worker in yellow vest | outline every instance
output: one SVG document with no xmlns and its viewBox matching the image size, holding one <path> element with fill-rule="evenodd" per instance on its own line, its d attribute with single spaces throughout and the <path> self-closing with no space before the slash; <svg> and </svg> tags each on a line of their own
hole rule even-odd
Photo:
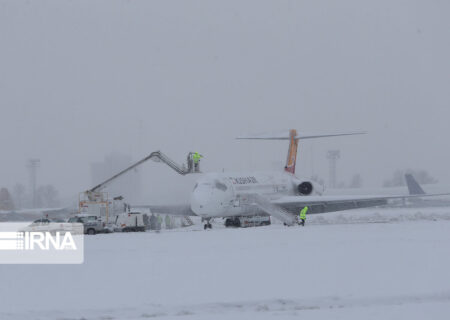
<svg viewBox="0 0 450 320">
<path fill-rule="evenodd" d="M 165 223 L 166 229 L 171 229 L 172 227 L 172 223 L 169 215 L 166 214 L 165 219 Z"/>
<path fill-rule="evenodd" d="M 300 218 L 299 225 L 300 223 L 303 227 L 305 224 L 306 218 L 306 214 L 309 208 L 306 205 L 300 212 L 299 217 Z"/>
<path fill-rule="evenodd" d="M 198 172 L 199 170 L 199 163 L 201 158 L 203 158 L 203 156 L 197 152 L 196 151 L 193 155 L 192 159 L 193 159 L 194 164 L 194 168 L 195 172 Z"/>
</svg>

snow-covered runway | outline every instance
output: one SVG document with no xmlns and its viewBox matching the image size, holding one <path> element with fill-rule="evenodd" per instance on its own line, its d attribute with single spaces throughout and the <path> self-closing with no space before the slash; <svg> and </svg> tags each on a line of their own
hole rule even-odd
<svg viewBox="0 0 450 320">
<path fill-rule="evenodd" d="M 287 228 L 277 224 L 267 227 L 240 229 L 218 228 L 202 232 L 200 224 L 189 230 L 100 235 L 85 238 L 85 263 L 81 265 L 0 265 L 0 319 L 141 319 L 157 317 L 183 319 L 267 318 L 303 316 L 308 319 L 424 319 L 448 319 L 450 310 L 450 208 L 431 209 L 369 209 L 311 217 L 305 228 L 295 227 Z"/>
</svg>

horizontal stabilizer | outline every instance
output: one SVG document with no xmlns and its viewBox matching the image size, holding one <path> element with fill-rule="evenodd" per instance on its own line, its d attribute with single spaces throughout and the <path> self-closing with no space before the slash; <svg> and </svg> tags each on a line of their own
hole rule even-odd
<svg viewBox="0 0 450 320">
<path fill-rule="evenodd" d="M 318 138 L 331 137 L 341 136 L 356 135 L 366 134 L 368 132 L 360 131 L 353 131 L 349 132 L 340 132 L 318 133 L 306 133 L 298 132 L 296 136 L 295 135 L 295 140 L 308 139 Z M 272 134 L 269 133 L 265 134 L 250 135 L 237 137 L 236 139 L 244 139 L 267 140 L 290 140 L 290 131 L 285 131 L 287 132 L 283 132 Z"/>
</svg>

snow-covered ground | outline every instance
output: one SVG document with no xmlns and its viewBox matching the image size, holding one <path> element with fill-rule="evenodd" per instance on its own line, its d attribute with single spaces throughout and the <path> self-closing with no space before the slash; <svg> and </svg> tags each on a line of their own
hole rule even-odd
<svg viewBox="0 0 450 320">
<path fill-rule="evenodd" d="M 306 227 L 286 227 L 276 224 L 266 227 L 239 229 L 225 229 L 216 223 L 213 230 L 203 231 L 200 224 L 187 229 L 153 232 L 100 235 L 85 237 L 85 263 L 81 265 L 0 265 L 0 319 L 144 319 L 148 318 L 179 319 L 262 319 L 279 317 L 288 318 L 301 317 L 308 319 L 447 319 L 450 315 L 450 208 L 384 209 L 377 208 L 310 216 Z"/>
</svg>

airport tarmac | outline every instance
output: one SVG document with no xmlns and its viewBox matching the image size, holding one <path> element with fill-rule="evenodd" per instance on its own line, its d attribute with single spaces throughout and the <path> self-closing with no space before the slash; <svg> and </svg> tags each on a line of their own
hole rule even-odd
<svg viewBox="0 0 450 320">
<path fill-rule="evenodd" d="M 450 268 L 450 208 L 372 208 L 310 216 L 305 227 L 285 227 L 277 223 L 267 227 L 236 229 L 224 229 L 219 219 L 212 230 L 203 231 L 203 226 L 199 224 L 188 228 L 146 233 L 119 233 L 85 237 L 85 263 L 81 265 L 0 265 L 0 318 L 8 320 L 31 319 L 144 319 L 148 318 L 177 319 L 259 319 L 303 317 L 309 319 L 446 319 L 450 311 L 450 284 L 448 272 Z"/>
</svg>

